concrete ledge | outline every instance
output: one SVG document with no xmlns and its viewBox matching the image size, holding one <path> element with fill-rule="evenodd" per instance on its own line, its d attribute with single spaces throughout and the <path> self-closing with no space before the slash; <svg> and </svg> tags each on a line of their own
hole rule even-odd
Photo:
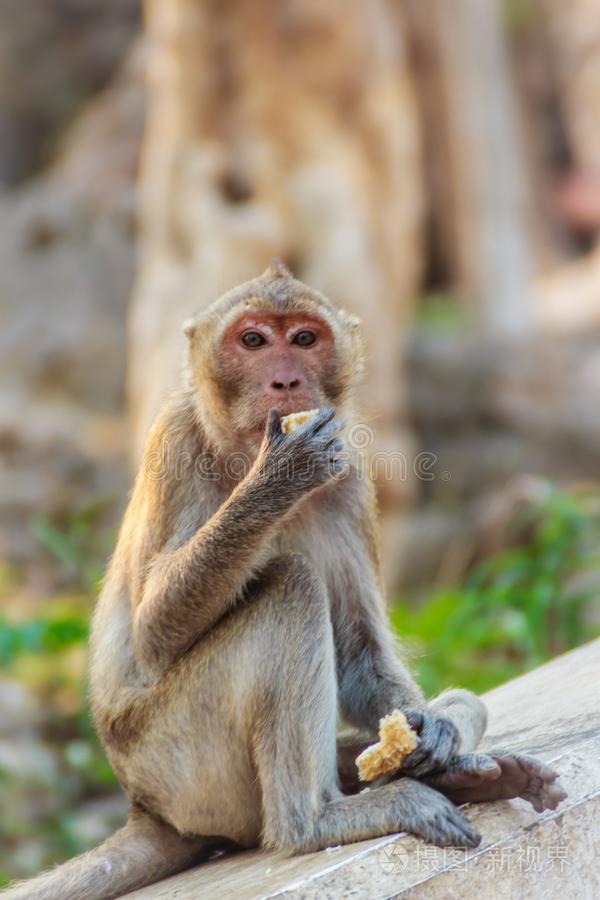
<svg viewBox="0 0 600 900">
<path fill-rule="evenodd" d="M 467 898 L 509 900 L 530 898 L 588 900 L 600 897 L 600 655 L 600 641 L 592 642 L 486 694 L 491 719 L 483 748 L 519 750 L 547 761 L 557 769 L 569 797 L 555 810 L 538 815 L 526 801 L 514 800 L 469 807 L 467 813 L 485 838 L 481 846 L 474 851 L 446 850 L 428 846 L 408 835 L 396 835 L 358 843 L 286 860 L 261 851 L 243 852 L 215 860 L 127 896 L 146 900 L 199 898 L 249 900 L 278 897 L 322 900 L 341 897 L 380 898 Z"/>
</svg>

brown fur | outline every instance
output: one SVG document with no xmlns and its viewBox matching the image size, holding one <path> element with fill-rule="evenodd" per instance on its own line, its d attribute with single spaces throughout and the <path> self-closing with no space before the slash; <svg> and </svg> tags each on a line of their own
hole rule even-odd
<svg viewBox="0 0 600 900">
<path fill-rule="evenodd" d="M 482 703 L 466 692 L 450 693 L 432 710 L 398 656 L 385 611 L 379 567 L 377 516 L 372 484 L 359 478 L 351 460 L 344 477 L 335 478 L 337 424 L 325 413 L 284 439 L 273 414 L 260 447 L 240 428 L 244 413 L 234 385 L 227 388 L 227 361 L 221 348 L 224 331 L 244 309 L 310 314 L 322 321 L 335 342 L 321 382 L 314 389 L 320 406 L 331 404 L 348 425 L 356 421 L 352 393 L 363 365 L 357 322 L 275 264 L 264 275 L 226 294 L 204 313 L 185 325 L 190 348 L 183 387 L 169 399 L 152 428 L 94 618 L 90 660 L 90 695 L 94 719 L 108 755 L 137 812 L 121 835 L 87 856 L 8 894 L 39 900 L 112 897 L 184 867 L 219 838 L 293 853 L 406 829 L 441 844 L 476 844 L 479 836 L 442 793 L 406 777 L 361 796 L 343 796 L 337 771 L 336 714 L 373 736 L 380 717 L 398 706 L 411 714 L 421 735 L 419 771 L 444 766 L 459 747 L 473 750 L 486 724 Z M 228 453 L 248 453 L 250 470 L 237 476 L 227 468 Z M 141 821 L 152 864 L 145 868 L 136 852 Z M 114 847 L 122 841 L 121 880 L 115 879 Z M 293 479 L 281 474 L 281 463 L 297 465 Z"/>
</svg>

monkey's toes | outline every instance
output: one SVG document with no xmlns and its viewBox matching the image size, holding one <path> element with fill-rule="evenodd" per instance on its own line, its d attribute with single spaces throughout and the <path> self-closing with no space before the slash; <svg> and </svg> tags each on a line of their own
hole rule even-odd
<svg viewBox="0 0 600 900">
<path fill-rule="evenodd" d="M 413 833 L 428 842 L 441 847 L 452 846 L 470 848 L 478 846 L 482 837 L 465 816 L 447 799 L 443 795 L 432 793 L 427 804 L 422 804 L 410 825 L 405 827 Z"/>
<path fill-rule="evenodd" d="M 547 809 L 556 809 L 560 803 L 566 799 L 568 795 L 558 780 L 555 780 L 552 784 L 546 785 L 542 797 L 542 801 Z"/>
<path fill-rule="evenodd" d="M 469 848 L 473 848 L 479 845 L 481 841 L 481 835 L 473 826 L 466 817 L 454 809 L 453 811 L 446 814 L 438 827 L 438 835 L 434 843 L 440 846 L 453 846 Z"/>
<path fill-rule="evenodd" d="M 558 781 L 554 781 L 553 783 L 549 784 L 544 783 L 536 789 L 524 792 L 522 797 L 530 802 L 536 811 L 540 813 L 548 809 L 554 810 L 558 807 L 559 803 L 566 799 L 567 794 Z"/>
<path fill-rule="evenodd" d="M 442 771 L 427 775 L 423 779 L 427 784 L 445 793 L 449 791 L 475 789 L 480 787 L 482 781 L 494 781 L 500 778 L 502 774 L 501 766 L 490 756 L 479 753 L 467 753 L 453 757 Z"/>
<path fill-rule="evenodd" d="M 494 754 L 494 758 L 501 767 L 502 773 L 499 783 L 502 789 L 499 799 L 510 799 L 518 797 L 529 801 L 537 812 L 542 812 L 548 809 L 556 809 L 559 803 L 566 798 L 567 794 L 558 781 L 558 773 L 547 765 L 537 759 L 512 753 L 505 754 Z"/>
<path fill-rule="evenodd" d="M 543 763 L 533 758 L 517 756 L 514 761 L 526 775 L 528 779 L 527 783 L 520 796 L 530 802 L 536 811 L 541 813 L 547 809 L 553 810 L 566 798 L 567 794 L 558 780 L 558 773 Z"/>
</svg>

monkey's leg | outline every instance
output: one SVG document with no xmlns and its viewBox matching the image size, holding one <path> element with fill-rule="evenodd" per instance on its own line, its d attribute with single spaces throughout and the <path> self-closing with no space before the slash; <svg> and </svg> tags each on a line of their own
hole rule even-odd
<svg viewBox="0 0 600 900">
<path fill-rule="evenodd" d="M 355 797 L 343 797 L 337 784 L 335 724 L 336 720 L 336 686 L 333 637 L 325 588 L 303 559 L 297 556 L 287 558 L 285 578 L 280 582 L 286 589 L 273 607 L 277 630 L 272 633 L 272 646 L 281 642 L 281 657 L 270 663 L 270 677 L 257 710 L 252 753 L 258 770 L 263 809 L 262 845 L 289 852 L 302 852 L 406 830 L 439 845 L 477 846 L 481 838 L 470 824 L 446 798 L 428 786 L 408 778 Z"/>
<path fill-rule="evenodd" d="M 4 900 L 111 900 L 182 870 L 208 855 L 213 846 L 201 839 L 183 837 L 165 824 L 141 812 L 133 812 L 127 824 L 98 847 L 36 878 L 21 882 L 0 893 Z"/>
<path fill-rule="evenodd" d="M 161 714 L 153 716 L 137 746 L 131 747 L 123 767 L 129 791 L 181 833 L 224 836 L 246 847 L 259 845 L 264 826 L 261 801 L 272 792 L 284 794 L 287 817 L 312 817 L 314 805 L 333 793 L 337 794 L 335 744 L 337 689 L 332 631 L 326 592 L 301 555 L 289 554 L 276 557 L 249 585 L 246 599 L 173 667 L 156 690 L 152 701 Z M 265 761 L 264 772 L 257 778 L 257 747 L 263 742 L 274 747 L 274 757 Z"/>
</svg>

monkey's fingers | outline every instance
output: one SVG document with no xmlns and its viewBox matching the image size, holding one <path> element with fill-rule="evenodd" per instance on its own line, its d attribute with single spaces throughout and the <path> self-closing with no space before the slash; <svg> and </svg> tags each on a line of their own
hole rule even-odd
<svg viewBox="0 0 600 900">
<path fill-rule="evenodd" d="M 290 439 L 298 439 L 315 435 L 321 431 L 326 425 L 334 419 L 336 412 L 335 407 L 324 407 L 319 409 L 311 418 L 299 425 L 290 434 Z"/>
<path fill-rule="evenodd" d="M 335 436 L 344 426 L 344 421 L 335 418 L 336 412 L 335 407 L 327 407 L 321 409 L 309 420 L 297 428 L 293 433 L 297 440 L 302 440 L 308 438 L 317 438 L 322 441 Z"/>
<path fill-rule="evenodd" d="M 317 421 L 312 431 L 309 431 L 309 434 L 312 439 L 318 441 L 321 445 L 325 446 L 329 444 L 333 441 L 344 426 L 344 422 L 342 420 L 335 418 L 335 410 L 332 417 L 329 413 L 322 421 Z"/>
<path fill-rule="evenodd" d="M 425 710 L 409 710 L 406 714 L 409 723 L 419 736 L 419 745 L 405 759 L 402 766 L 402 772 L 415 778 L 419 778 L 427 773 L 445 769 L 450 759 L 454 756 L 460 740 L 460 736 L 455 725 L 449 720 L 431 713 Z"/>
<path fill-rule="evenodd" d="M 344 427 L 344 423 L 338 419 L 334 419 L 329 422 L 314 435 L 313 439 L 319 442 L 321 446 L 328 448 L 337 440 L 341 441 L 338 435 L 342 428 Z"/>
<path fill-rule="evenodd" d="M 341 472 L 344 468 L 343 461 L 338 459 L 338 455 L 343 449 L 343 441 L 338 436 L 339 431 L 345 426 L 341 420 L 335 418 L 335 408 L 326 408 L 321 410 L 310 420 L 295 430 L 292 435 L 292 441 L 309 446 L 322 455 L 322 459 L 327 465 L 330 472 L 335 475 Z"/>
<path fill-rule="evenodd" d="M 282 417 L 280 412 L 276 407 L 271 407 L 268 412 L 265 430 L 265 434 L 268 441 L 272 441 L 274 438 L 282 435 L 281 422 Z"/>
</svg>

